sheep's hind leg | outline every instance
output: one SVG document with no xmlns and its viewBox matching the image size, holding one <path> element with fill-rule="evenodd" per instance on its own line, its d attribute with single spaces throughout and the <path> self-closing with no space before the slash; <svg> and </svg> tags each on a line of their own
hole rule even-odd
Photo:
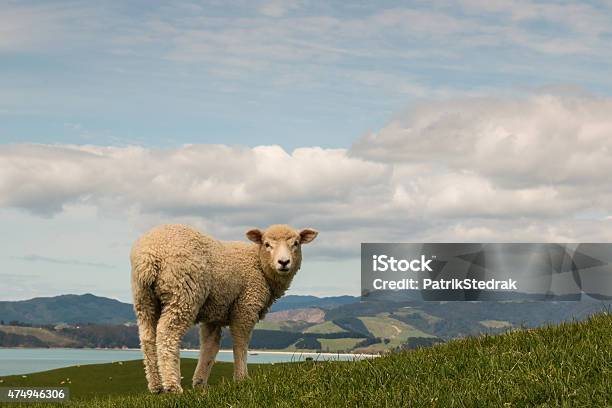
<svg viewBox="0 0 612 408">
<path fill-rule="evenodd" d="M 193 376 L 193 387 L 204 388 L 207 384 L 210 373 L 220 346 L 221 334 L 221 327 L 219 326 L 206 323 L 200 323 L 200 355 L 198 363 Z"/>
<path fill-rule="evenodd" d="M 159 306 L 153 297 L 146 293 L 140 293 L 141 296 L 136 297 L 135 304 L 141 349 L 143 353 L 143 360 L 148 387 L 151 393 L 160 393 L 162 390 L 162 384 L 160 375 L 158 370 L 156 344 L 156 328 L 159 317 Z"/>
<path fill-rule="evenodd" d="M 163 387 L 163 392 L 172 393 L 182 393 L 180 369 L 180 352 L 179 348 L 181 339 L 185 333 L 193 323 L 195 315 L 191 310 L 177 310 L 169 308 L 163 310 L 157 327 L 157 347 L 158 365 Z"/>
</svg>

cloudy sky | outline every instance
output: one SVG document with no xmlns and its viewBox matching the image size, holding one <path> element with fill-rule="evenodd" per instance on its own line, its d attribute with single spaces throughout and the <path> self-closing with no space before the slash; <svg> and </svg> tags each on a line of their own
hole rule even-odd
<svg viewBox="0 0 612 408">
<path fill-rule="evenodd" d="M 220 1 L 159 3 L 148 1 L 112 2 L 1 2 L 0 7 L 0 298 L 19 299 L 65 293 L 91 293 L 130 300 L 128 251 L 133 240 L 150 227 L 165 222 L 186 222 L 224 239 L 242 239 L 245 229 L 277 223 L 318 228 L 322 234 L 305 252 L 305 263 L 290 293 L 324 295 L 359 294 L 359 251 L 361 242 L 485 241 L 510 242 L 612 242 L 612 47 L 612 2 L 459 1 L 403 2 Z"/>
</svg>

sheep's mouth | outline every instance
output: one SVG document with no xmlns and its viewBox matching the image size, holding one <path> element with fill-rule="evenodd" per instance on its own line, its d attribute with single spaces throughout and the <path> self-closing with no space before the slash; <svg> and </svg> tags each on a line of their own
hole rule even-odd
<svg viewBox="0 0 612 408">
<path fill-rule="evenodd" d="M 284 272 L 288 272 L 289 270 L 289 268 L 287 267 L 282 267 L 277 269 L 279 270 L 277 271 Z"/>
</svg>

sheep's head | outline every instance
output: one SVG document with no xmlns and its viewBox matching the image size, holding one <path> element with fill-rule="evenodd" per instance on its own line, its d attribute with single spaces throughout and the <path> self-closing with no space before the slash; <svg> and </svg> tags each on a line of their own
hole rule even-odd
<svg viewBox="0 0 612 408">
<path fill-rule="evenodd" d="M 318 234 L 314 229 L 306 228 L 298 231 L 286 225 L 272 225 L 264 231 L 257 229 L 249 230 L 246 234 L 247 238 L 253 242 L 259 245 L 260 262 L 263 268 L 270 272 L 283 276 L 291 276 L 297 272 L 301 265 L 301 245 L 308 243 L 315 239 Z"/>
</svg>

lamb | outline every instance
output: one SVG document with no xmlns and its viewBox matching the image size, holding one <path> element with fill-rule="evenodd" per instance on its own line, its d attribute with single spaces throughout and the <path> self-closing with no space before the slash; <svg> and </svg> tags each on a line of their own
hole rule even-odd
<svg viewBox="0 0 612 408">
<path fill-rule="evenodd" d="M 264 317 L 272 303 L 284 294 L 302 264 L 301 246 L 315 239 L 319 232 L 309 228 L 298 231 L 286 225 L 273 225 L 264 231 L 257 229 L 248 230 L 246 237 L 254 243 L 219 241 L 186 225 L 170 224 L 157 227 L 146 233 L 134 243 L 130 256 L 132 271 L 132 290 L 148 388 L 153 393 L 181 393 L 179 347 L 180 339 L 193 324 L 200 323 L 200 356 L 193 378 L 194 387 L 205 387 L 216 356 L 219 350 L 222 327 L 229 326 L 233 342 L 234 364 L 234 380 L 241 380 L 248 376 L 246 363 L 248 345 L 254 325 Z"/>
</svg>

